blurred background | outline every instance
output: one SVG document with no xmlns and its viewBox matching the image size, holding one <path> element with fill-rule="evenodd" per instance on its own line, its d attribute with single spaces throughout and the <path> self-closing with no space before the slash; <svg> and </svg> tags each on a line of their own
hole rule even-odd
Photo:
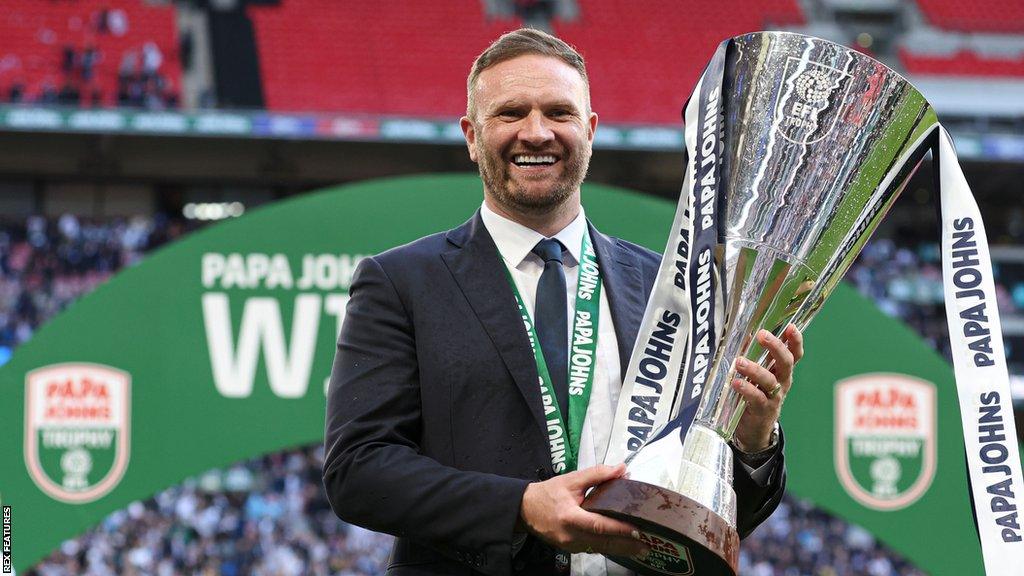
<svg viewBox="0 0 1024 576">
<path fill-rule="evenodd" d="M 594 110 L 601 116 L 588 181 L 613 184 L 675 201 L 683 177 L 680 108 L 719 41 L 741 33 L 767 29 L 793 30 L 839 42 L 874 56 L 905 75 L 925 94 L 952 135 L 988 229 L 1018 421 L 1024 398 L 1024 26 L 1024 4 L 1018 0 L 753 0 L 706 2 L 687 0 L 440 0 L 431 2 L 314 0 L 4 0 L 0 6 L 0 365 L 50 318 L 149 251 L 217 221 L 241 216 L 254 207 L 331 185 L 399 174 L 477 171 L 467 156 L 457 120 L 465 108 L 465 78 L 475 56 L 501 33 L 526 25 L 550 31 L 577 47 L 588 61 Z M 322 448 L 314 446 L 217 469 L 118 512 L 78 539 L 70 540 L 31 571 L 44 576 L 79 574 L 383 575 L 391 538 L 346 525 L 333 517 L 319 483 Z M 907 323 L 940 353 L 948 357 L 934 188 L 926 161 L 846 279 L 884 312 Z M 867 574 L 875 576 L 922 574 L 867 532 L 789 498 L 743 547 L 742 573 L 757 576 Z"/>
</svg>

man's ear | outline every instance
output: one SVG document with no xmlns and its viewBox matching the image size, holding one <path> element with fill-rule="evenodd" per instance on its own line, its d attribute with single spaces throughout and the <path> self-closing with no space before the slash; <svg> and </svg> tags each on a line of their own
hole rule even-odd
<svg viewBox="0 0 1024 576">
<path fill-rule="evenodd" d="M 589 140 L 592 144 L 594 137 L 598 123 L 598 115 L 591 111 L 589 119 Z"/>
<path fill-rule="evenodd" d="M 460 125 L 464 135 L 469 153 L 470 158 L 473 162 L 477 162 L 476 147 L 476 137 L 477 137 L 473 123 L 468 117 L 464 116 L 460 119 Z"/>
</svg>

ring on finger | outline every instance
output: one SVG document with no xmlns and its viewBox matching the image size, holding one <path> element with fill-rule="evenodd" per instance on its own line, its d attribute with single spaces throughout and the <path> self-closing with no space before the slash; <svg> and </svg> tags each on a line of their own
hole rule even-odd
<svg viewBox="0 0 1024 576">
<path fill-rule="evenodd" d="M 774 398 L 780 391 L 782 387 L 782 384 L 777 382 L 773 388 L 765 395 L 770 399 Z"/>
</svg>

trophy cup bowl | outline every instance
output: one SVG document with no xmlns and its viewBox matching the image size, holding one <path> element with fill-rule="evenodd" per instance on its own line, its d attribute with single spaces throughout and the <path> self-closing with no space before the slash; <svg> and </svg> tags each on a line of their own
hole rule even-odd
<svg viewBox="0 0 1024 576">
<path fill-rule="evenodd" d="M 741 356 L 766 366 L 768 355 L 753 336 L 763 328 L 779 336 L 790 322 L 803 330 L 835 287 L 923 159 L 927 147 L 920 145 L 939 121 L 926 100 L 908 81 L 871 57 L 832 42 L 793 33 L 761 31 L 728 40 L 722 83 L 721 176 L 718 197 L 718 237 L 714 258 L 718 327 L 717 345 L 695 417 L 689 429 L 674 420 L 626 460 L 629 478 L 610 481 L 592 490 L 582 507 L 637 525 L 652 552 L 645 558 L 611 557 L 616 562 L 643 574 L 735 575 L 738 568 L 739 541 L 730 442 L 746 404 L 729 384 L 736 377 L 735 360 Z M 659 274 L 654 291 L 667 281 Z"/>
</svg>

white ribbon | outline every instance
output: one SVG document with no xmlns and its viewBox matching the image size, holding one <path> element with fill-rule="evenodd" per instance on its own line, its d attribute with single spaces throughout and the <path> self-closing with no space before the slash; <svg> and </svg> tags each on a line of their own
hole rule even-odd
<svg viewBox="0 0 1024 576">
<path fill-rule="evenodd" d="M 937 178 L 940 189 L 942 228 L 943 280 L 947 318 L 969 473 L 971 495 L 974 506 L 987 576 L 1012 576 L 1024 573 L 1024 545 L 1018 507 L 1024 487 L 1006 364 L 989 251 L 984 227 L 979 210 L 961 169 L 949 134 L 938 126 Z"/>
</svg>

